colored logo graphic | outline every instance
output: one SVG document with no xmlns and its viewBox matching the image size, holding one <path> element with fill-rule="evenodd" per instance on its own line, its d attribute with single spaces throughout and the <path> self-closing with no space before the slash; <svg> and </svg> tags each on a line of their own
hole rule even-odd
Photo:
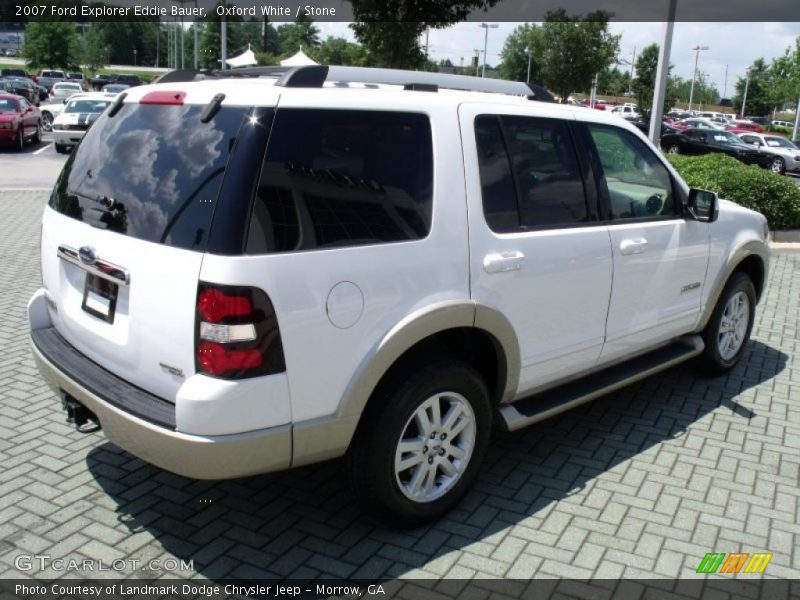
<svg viewBox="0 0 800 600">
<path fill-rule="evenodd" d="M 702 560 L 696 571 L 698 573 L 702 573 L 707 574 L 712 573 L 735 574 L 741 573 L 756 574 L 760 574 L 764 572 L 767 566 L 773 557 L 773 553 L 732 553 L 728 554 L 724 553 L 707 553 Z"/>
</svg>

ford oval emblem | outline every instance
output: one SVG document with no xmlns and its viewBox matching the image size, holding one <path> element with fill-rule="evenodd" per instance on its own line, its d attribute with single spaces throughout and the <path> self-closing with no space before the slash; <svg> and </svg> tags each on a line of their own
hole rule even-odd
<svg viewBox="0 0 800 600">
<path fill-rule="evenodd" d="M 94 265 L 97 260 L 97 256 L 96 252 L 93 247 L 86 246 L 82 246 L 78 252 L 79 257 L 82 263 L 89 265 Z"/>
</svg>

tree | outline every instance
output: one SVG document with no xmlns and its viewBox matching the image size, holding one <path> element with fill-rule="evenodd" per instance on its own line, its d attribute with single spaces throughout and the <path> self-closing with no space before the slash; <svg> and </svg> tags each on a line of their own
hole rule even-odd
<svg viewBox="0 0 800 600">
<path fill-rule="evenodd" d="M 525 23 L 517 27 L 506 39 L 501 55 L 500 73 L 504 79 L 519 81 L 526 81 L 528 77 L 528 67 L 530 63 L 530 80 L 536 82 L 540 79 L 539 55 L 542 51 L 541 44 L 542 29 L 538 25 Z"/>
<path fill-rule="evenodd" d="M 649 122 L 653 108 L 652 104 L 656 81 L 659 52 L 659 46 L 655 43 L 643 48 L 636 61 L 636 76 L 633 82 L 633 90 L 637 100 L 638 108 L 645 122 Z M 675 81 L 668 77 L 667 87 L 662 108 L 662 115 L 669 111 L 674 105 L 677 99 L 677 94 L 675 86 Z M 668 69 L 671 70 L 671 64 Z"/>
<path fill-rule="evenodd" d="M 339 37 L 328 37 L 314 54 L 314 58 L 322 64 L 331 65 L 356 66 L 367 66 L 369 63 L 369 58 L 365 50 L 361 45 L 350 42 L 343 38 Z"/>
<path fill-rule="evenodd" d="M 474 10 L 484 10 L 493 5 L 499 0 L 392 0 L 351 0 L 355 22 L 351 26 L 357 39 L 366 49 L 377 65 L 395 68 L 418 68 L 426 65 L 426 57 L 420 46 L 419 37 L 428 28 L 444 28 L 463 20 Z"/>
<path fill-rule="evenodd" d="M 301 47 L 312 53 L 314 49 L 320 47 L 319 29 L 314 25 L 313 21 L 305 17 L 300 17 L 296 22 L 283 25 L 277 28 L 277 34 L 281 54 L 295 54 Z"/>
<path fill-rule="evenodd" d="M 773 60 L 770 69 L 770 73 L 773 84 L 774 99 L 781 105 L 790 104 L 793 108 L 798 101 L 798 97 L 800 97 L 800 35 L 795 41 L 795 48 L 787 48 L 784 55 Z"/>
<path fill-rule="evenodd" d="M 124 64 L 133 64 L 134 60 L 141 65 L 154 65 L 156 60 L 156 37 L 159 33 L 159 26 L 156 21 L 149 19 L 122 22 L 114 21 L 101 21 L 92 25 L 92 30 L 96 29 L 95 38 L 107 52 L 107 56 L 103 59 L 103 63 Z M 162 49 L 166 48 L 166 38 Z"/>
<path fill-rule="evenodd" d="M 36 68 L 46 67 L 50 68 L 73 69 L 80 64 L 80 47 L 79 40 L 74 23 L 67 21 L 55 21 L 51 22 L 37 21 L 28 22 L 22 53 L 30 66 Z"/>
<path fill-rule="evenodd" d="M 84 65 L 88 67 L 90 71 L 95 72 L 108 62 L 108 44 L 107 39 L 102 29 L 96 26 L 91 26 L 81 41 L 81 60 Z"/>
<path fill-rule="evenodd" d="M 736 85 L 736 94 L 732 100 L 737 112 L 741 112 L 745 87 L 747 87 L 747 93 L 745 109 L 748 115 L 764 116 L 769 114 L 777 103 L 776 95 L 770 70 L 763 58 L 758 58 L 749 69 L 749 84 L 746 78 L 738 78 Z"/>
<path fill-rule="evenodd" d="M 576 16 L 569 16 L 564 9 L 547 12 L 542 27 L 540 61 L 542 83 L 565 102 L 573 91 L 589 89 L 594 75 L 609 67 L 618 53 L 620 36 L 611 35 L 608 30 L 609 13 L 598 11 L 588 14 L 583 18 Z"/>
<path fill-rule="evenodd" d="M 598 74 L 598 92 L 613 96 L 620 96 L 632 90 L 632 83 L 629 70 L 622 71 L 616 67 L 605 69 Z"/>
<path fill-rule="evenodd" d="M 250 47 L 255 53 L 265 46 L 262 32 L 263 21 L 243 21 L 241 17 L 235 16 L 226 17 L 226 41 L 228 58 L 244 52 Z M 221 56 L 221 18 L 215 10 L 210 10 L 205 20 L 200 38 L 200 63 L 203 68 L 219 68 Z M 273 34 L 274 39 L 278 34 Z M 267 36 L 269 41 L 269 30 Z"/>
</svg>

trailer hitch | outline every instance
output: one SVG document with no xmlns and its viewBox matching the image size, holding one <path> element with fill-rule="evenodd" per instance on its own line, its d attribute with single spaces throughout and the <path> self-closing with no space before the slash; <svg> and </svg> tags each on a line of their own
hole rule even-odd
<svg viewBox="0 0 800 600">
<path fill-rule="evenodd" d="M 100 430 L 101 426 L 97 417 L 93 412 L 68 394 L 64 394 L 62 398 L 62 405 L 67 414 L 66 422 L 75 424 L 76 430 L 82 433 L 91 433 Z M 90 421 L 94 424 L 87 428 L 83 427 Z"/>
</svg>

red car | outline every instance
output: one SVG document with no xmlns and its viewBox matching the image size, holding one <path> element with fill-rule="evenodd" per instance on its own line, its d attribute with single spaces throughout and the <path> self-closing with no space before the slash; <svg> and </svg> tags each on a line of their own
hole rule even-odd
<svg viewBox="0 0 800 600">
<path fill-rule="evenodd" d="M 0 93 L 0 143 L 9 143 L 14 145 L 16 149 L 22 150 L 26 140 L 31 140 L 38 144 L 41 140 L 41 114 L 38 108 L 29 103 L 27 99 L 17 95 Z"/>
<path fill-rule="evenodd" d="M 737 135 L 743 133 L 763 133 L 764 131 L 759 125 L 751 121 L 743 120 L 736 120 L 731 124 L 726 126 L 726 130 Z"/>
</svg>

